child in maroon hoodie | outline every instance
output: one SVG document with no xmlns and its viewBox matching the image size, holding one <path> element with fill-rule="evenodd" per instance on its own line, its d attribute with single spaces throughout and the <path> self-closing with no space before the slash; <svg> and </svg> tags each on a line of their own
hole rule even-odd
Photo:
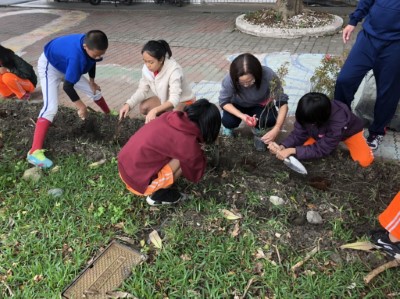
<svg viewBox="0 0 400 299">
<path fill-rule="evenodd" d="M 369 166 L 374 160 L 373 153 L 367 144 L 363 134 L 363 125 L 362 120 L 352 113 L 346 105 L 336 100 L 331 100 L 324 94 L 315 92 L 311 92 L 304 95 L 299 101 L 296 111 L 296 121 L 294 125 L 294 129 L 286 139 L 279 145 L 273 142 L 269 144 L 268 149 L 280 159 L 283 160 L 289 156 L 294 155 L 299 159 L 307 159 L 320 158 L 328 155 L 338 146 L 339 142 L 343 141 L 349 149 L 352 159 L 357 162 L 363 167 Z"/>
<path fill-rule="evenodd" d="M 221 122 L 220 112 L 216 106 L 204 98 L 187 107 L 182 111 L 175 111 L 167 112 L 141 128 L 135 133 L 121 150 L 118 156 L 118 166 L 120 176 L 129 191 L 140 196 L 147 196 L 146 200 L 150 205 L 169 204 L 175 203 L 183 199 L 183 194 L 174 189 L 170 188 L 181 175 L 193 182 L 198 182 L 203 176 L 206 165 L 206 158 L 202 149 L 202 143 L 213 144 L 217 138 L 219 133 Z"/>
</svg>

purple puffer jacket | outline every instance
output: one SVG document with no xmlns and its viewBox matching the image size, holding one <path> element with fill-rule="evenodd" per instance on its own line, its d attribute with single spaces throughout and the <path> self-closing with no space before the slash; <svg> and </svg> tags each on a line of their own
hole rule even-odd
<svg viewBox="0 0 400 299">
<path fill-rule="evenodd" d="M 323 126 L 319 127 L 310 124 L 303 127 L 296 121 L 294 125 L 294 129 L 286 139 L 281 144 L 287 148 L 296 147 L 296 155 L 298 159 L 307 159 L 320 158 L 329 154 L 338 146 L 339 142 L 343 141 L 359 132 L 363 130 L 363 124 L 362 120 L 352 113 L 346 105 L 336 100 L 332 100 L 332 106 L 330 118 Z M 311 145 L 303 146 L 303 145 L 310 137 L 314 138 L 317 142 Z"/>
</svg>

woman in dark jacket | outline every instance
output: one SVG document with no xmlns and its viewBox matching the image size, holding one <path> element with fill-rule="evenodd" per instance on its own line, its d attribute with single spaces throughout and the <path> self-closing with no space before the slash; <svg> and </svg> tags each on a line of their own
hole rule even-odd
<svg viewBox="0 0 400 299">
<path fill-rule="evenodd" d="M 373 153 L 367 144 L 363 134 L 363 124 L 361 120 L 351 112 L 347 105 L 335 100 L 331 101 L 327 96 L 321 93 L 312 92 L 304 95 L 299 102 L 296 111 L 296 121 L 294 125 L 294 129 L 286 139 L 279 145 L 275 143 L 270 143 L 269 148 L 272 153 L 276 154 L 277 158 L 282 160 L 291 155 L 295 155 L 299 159 L 307 159 L 320 158 L 328 155 L 338 146 L 339 142 L 343 141 L 349 149 L 352 159 L 357 162 L 363 167 L 369 166 L 374 160 Z"/>
<path fill-rule="evenodd" d="M 32 65 L 31 65 L 17 55 L 10 49 L 4 47 L 0 45 L 0 95 L 6 98 L 11 97 L 14 95 L 19 99 L 30 100 L 30 95 L 34 90 L 36 86 L 37 82 L 37 78 Z"/>
</svg>

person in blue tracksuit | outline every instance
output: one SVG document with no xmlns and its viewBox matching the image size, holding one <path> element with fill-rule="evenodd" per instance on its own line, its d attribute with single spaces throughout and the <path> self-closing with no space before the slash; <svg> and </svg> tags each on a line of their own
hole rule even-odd
<svg viewBox="0 0 400 299">
<path fill-rule="evenodd" d="M 371 149 L 376 150 L 382 141 L 385 134 L 385 128 L 394 115 L 400 98 L 400 0 L 360 0 L 356 9 L 350 16 L 349 24 L 343 29 L 343 40 L 345 44 L 348 41 L 358 22 L 365 18 L 363 25 L 363 30 L 359 32 L 357 39 L 337 79 L 334 98 L 345 103 L 350 107 L 351 103 L 358 88 L 362 80 L 367 72 L 372 69 L 375 77 L 377 89 L 377 96 L 374 111 L 374 119 L 369 128 L 369 134 L 367 141 Z"/>
</svg>

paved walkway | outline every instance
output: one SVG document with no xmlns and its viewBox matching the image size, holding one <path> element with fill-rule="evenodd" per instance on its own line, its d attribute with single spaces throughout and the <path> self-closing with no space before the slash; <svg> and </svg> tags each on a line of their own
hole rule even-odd
<svg viewBox="0 0 400 299">
<path fill-rule="evenodd" d="M 247 35 L 235 30 L 234 21 L 239 14 L 265 7 L 260 5 L 217 4 L 213 5 L 188 5 L 181 8 L 166 4 L 160 6 L 152 3 L 139 3 L 129 6 L 121 5 L 115 6 L 113 2 L 103 3 L 98 6 L 77 2 L 53 2 L 46 0 L 39 0 L 22 3 L 4 8 L 0 11 L 0 39 L 3 45 L 13 48 L 27 60 L 35 66 L 45 43 L 58 35 L 98 29 L 105 31 L 109 37 L 110 45 L 103 62 L 98 65 L 97 81 L 102 88 L 104 96 L 112 108 L 118 110 L 125 101 L 134 91 L 141 76 L 142 60 L 140 53 L 142 47 L 149 39 L 164 39 L 172 45 L 173 56 L 183 67 L 187 78 L 192 84 L 198 98 L 205 97 L 216 102 L 221 80 L 228 70 L 230 61 L 239 53 L 251 52 L 257 55 L 263 63 L 276 70 L 284 62 L 289 62 L 289 72 L 286 78 L 285 90 L 290 96 L 290 114 L 293 114 L 297 101 L 302 94 L 309 91 L 309 79 L 325 54 L 339 55 L 351 47 L 352 43 L 345 46 L 342 41 L 340 33 L 324 37 L 305 37 L 296 39 L 264 38 Z M 400 133 L 389 132 L 381 149 L 376 154 L 380 157 L 400 160 Z M 314 8 L 339 15 L 347 21 L 347 15 L 355 8 L 349 7 L 331 7 L 329 8 Z M 65 105 L 72 105 L 62 92 L 61 102 Z M 40 92 L 36 92 L 35 97 L 41 98 Z"/>
</svg>

